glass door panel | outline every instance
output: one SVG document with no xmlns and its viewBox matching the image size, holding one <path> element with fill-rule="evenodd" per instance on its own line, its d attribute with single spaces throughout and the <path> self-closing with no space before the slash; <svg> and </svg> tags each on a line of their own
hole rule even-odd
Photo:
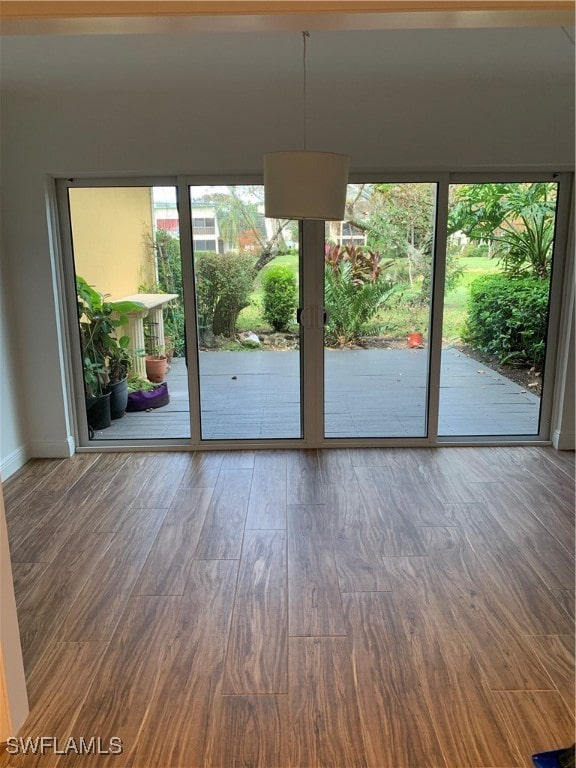
<svg viewBox="0 0 576 768">
<path fill-rule="evenodd" d="M 299 303 L 300 264 L 298 222 L 273 220 L 264 218 L 264 190 L 262 186 L 190 186 L 190 196 L 198 343 L 198 369 L 200 396 L 201 438 L 207 440 L 298 438 L 302 437 L 300 362 L 300 330 L 296 323 L 296 310 Z"/>
<path fill-rule="evenodd" d="M 190 437 L 188 381 L 185 360 L 184 313 L 176 191 L 174 187 L 70 187 L 68 197 L 78 305 L 86 413 L 90 440 L 167 439 Z"/>
<path fill-rule="evenodd" d="M 346 221 L 326 223 L 324 304 L 326 312 L 324 365 L 325 387 L 325 437 L 425 437 L 427 432 L 428 360 L 428 341 L 433 261 L 436 185 L 431 183 L 396 183 L 348 185 Z"/>
<path fill-rule="evenodd" d="M 443 436 L 483 436 L 538 435 L 540 426 L 540 414 L 549 308 L 550 277 L 556 224 L 557 184 L 551 182 L 517 183 L 453 184 L 449 191 L 449 229 L 444 309 L 438 435 Z"/>
</svg>

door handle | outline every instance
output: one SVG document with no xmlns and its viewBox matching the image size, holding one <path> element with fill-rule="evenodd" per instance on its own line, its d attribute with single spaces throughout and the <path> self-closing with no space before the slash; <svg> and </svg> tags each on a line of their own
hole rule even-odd
<svg viewBox="0 0 576 768">
<path fill-rule="evenodd" d="M 307 306 L 305 307 L 301 307 L 297 309 L 296 318 L 298 324 L 305 328 L 310 328 L 311 326 L 310 320 L 309 311 L 313 307 Z"/>
<path fill-rule="evenodd" d="M 327 324 L 329 317 L 328 311 L 322 306 L 308 306 L 304 307 L 299 307 L 296 312 L 296 317 L 297 323 L 306 328 L 318 327 L 321 328 Z M 312 318 L 316 317 L 314 324 L 310 321 L 310 317 L 308 313 L 310 310 L 314 310 Z"/>
</svg>

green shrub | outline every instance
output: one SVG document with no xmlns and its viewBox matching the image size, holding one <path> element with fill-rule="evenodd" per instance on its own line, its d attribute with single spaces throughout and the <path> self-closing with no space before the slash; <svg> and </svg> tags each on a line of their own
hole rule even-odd
<svg viewBox="0 0 576 768">
<path fill-rule="evenodd" d="M 165 336 L 171 339 L 174 346 L 174 357 L 180 357 L 185 355 L 185 321 L 183 307 L 179 306 L 174 307 L 169 306 L 165 309 L 164 316 L 164 324 Z"/>
<path fill-rule="evenodd" d="M 294 316 L 297 305 L 297 297 L 296 278 L 292 270 L 288 266 L 276 265 L 265 271 L 262 278 L 263 296 L 263 309 L 264 317 L 276 332 L 288 330 L 290 323 L 294 321 Z"/>
<path fill-rule="evenodd" d="M 195 253 L 194 262 L 199 333 L 201 343 L 207 343 L 212 335 L 217 336 L 233 337 L 238 315 L 249 303 L 254 281 L 254 257 L 241 252 L 232 251 L 222 254 L 207 251 Z"/>
<path fill-rule="evenodd" d="M 471 283 L 468 304 L 468 314 L 463 334 L 463 339 L 482 352 L 496 356 L 500 363 L 540 367 L 544 361 L 547 326 L 549 284 L 547 280 L 532 278 L 511 278 L 501 274 L 492 274 L 479 277 Z"/>
</svg>

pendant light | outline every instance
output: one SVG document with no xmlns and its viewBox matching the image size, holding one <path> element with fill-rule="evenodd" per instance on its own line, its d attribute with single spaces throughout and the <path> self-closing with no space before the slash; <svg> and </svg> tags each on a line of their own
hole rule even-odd
<svg viewBox="0 0 576 768">
<path fill-rule="evenodd" d="M 349 165 L 349 157 L 341 154 L 326 152 L 307 151 L 307 88 L 306 45 L 309 32 L 304 31 L 303 35 L 303 151 L 281 151 L 264 154 L 265 215 L 267 218 L 332 220 L 341 221 L 344 217 Z"/>
</svg>

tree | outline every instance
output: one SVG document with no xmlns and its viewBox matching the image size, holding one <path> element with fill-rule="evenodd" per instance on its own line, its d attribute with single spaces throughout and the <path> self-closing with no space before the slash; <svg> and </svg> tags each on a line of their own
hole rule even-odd
<svg viewBox="0 0 576 768">
<path fill-rule="evenodd" d="M 538 181 L 538 183 L 500 183 L 459 185 L 454 188 L 454 197 L 449 214 L 449 232 L 461 231 L 474 241 L 488 243 L 494 248 L 495 255 L 502 264 L 504 273 L 511 277 L 532 276 L 546 280 L 549 275 L 554 237 L 556 201 L 556 184 Z"/>
<path fill-rule="evenodd" d="M 432 185 L 419 183 L 349 185 L 345 210 L 345 221 L 366 234 L 369 247 L 377 250 L 390 258 L 409 258 L 415 250 L 423 252 L 430 247 L 435 201 Z"/>
<path fill-rule="evenodd" d="M 430 246 L 431 235 L 433 230 L 435 198 L 433 188 L 430 184 L 414 183 L 403 183 L 401 184 L 383 184 L 375 186 L 376 200 L 375 211 L 377 215 L 376 220 L 384 216 L 388 224 L 388 235 L 392 237 L 392 245 L 400 250 L 409 258 L 414 250 L 425 252 Z M 377 242 L 379 235 L 378 229 L 372 223 L 374 246 L 387 244 Z"/>
<path fill-rule="evenodd" d="M 409 301 L 421 305 L 429 304 L 432 282 L 435 204 L 435 189 L 432 183 L 399 183 L 394 184 L 364 185 L 363 189 L 355 191 L 347 208 L 348 212 L 358 204 L 365 211 L 363 223 L 360 216 L 355 216 L 356 225 L 363 224 L 370 246 L 395 261 L 394 277 L 397 282 L 408 282 L 411 288 L 419 281 L 419 293 Z M 457 282 L 462 272 L 455 254 L 448 253 L 446 261 L 446 290 L 450 290 Z"/>
<path fill-rule="evenodd" d="M 261 188 L 253 187 L 229 187 L 229 194 L 220 193 L 212 196 L 211 202 L 215 202 L 220 232 L 223 239 L 230 249 L 237 250 L 242 243 L 249 245 L 250 249 L 259 251 L 254 267 L 254 277 L 271 261 L 278 255 L 286 251 L 286 244 L 284 240 L 284 232 L 289 223 L 287 220 L 271 220 L 272 231 L 270 235 L 262 223 L 263 216 L 259 212 L 259 205 L 263 205 L 263 199 L 256 202 L 250 200 L 258 197 Z"/>
<path fill-rule="evenodd" d="M 212 252 L 196 252 L 195 257 L 195 277 L 198 323 L 201 342 L 209 346 L 213 344 L 213 338 L 220 335 L 228 337 L 233 337 L 238 315 L 242 308 L 248 305 L 254 281 L 253 269 L 254 257 L 247 252 L 228 251 L 223 254 Z"/>
<path fill-rule="evenodd" d="M 404 184 L 382 184 L 375 187 L 378 203 L 371 224 L 373 231 L 368 243 L 374 247 L 394 249 L 398 257 L 406 259 L 408 278 L 411 288 L 416 277 L 420 276 L 424 279 L 422 284 L 425 289 L 422 295 L 423 300 L 428 301 L 432 260 L 434 212 L 435 201 L 433 187 L 428 184 Z"/>
<path fill-rule="evenodd" d="M 226 258 L 226 253 L 220 257 L 222 282 L 229 286 L 229 292 L 222 296 L 215 306 L 212 323 L 214 335 L 233 335 L 237 319 L 241 310 L 249 305 L 250 291 L 246 291 L 246 280 L 250 277 L 252 285 L 258 273 L 279 254 L 287 250 L 283 232 L 288 222 L 284 220 L 271 220 L 271 233 L 266 227 L 263 215 L 259 212 L 263 202 L 259 187 L 246 187 L 230 186 L 227 193 L 218 193 L 211 196 L 207 201 L 215 205 L 220 234 L 225 243 L 227 253 L 238 251 L 238 256 Z M 246 260 L 241 257 L 245 255 L 253 256 L 251 271 L 246 272 Z M 238 288 L 233 298 L 230 290 L 235 290 L 234 285 Z"/>
<path fill-rule="evenodd" d="M 217 193 L 209 201 L 215 205 L 219 231 L 227 250 L 237 250 L 239 240 L 248 233 L 258 242 L 256 237 L 258 210 L 256 203 L 245 201 L 240 198 L 235 188 L 231 186 L 229 194 Z"/>
</svg>

